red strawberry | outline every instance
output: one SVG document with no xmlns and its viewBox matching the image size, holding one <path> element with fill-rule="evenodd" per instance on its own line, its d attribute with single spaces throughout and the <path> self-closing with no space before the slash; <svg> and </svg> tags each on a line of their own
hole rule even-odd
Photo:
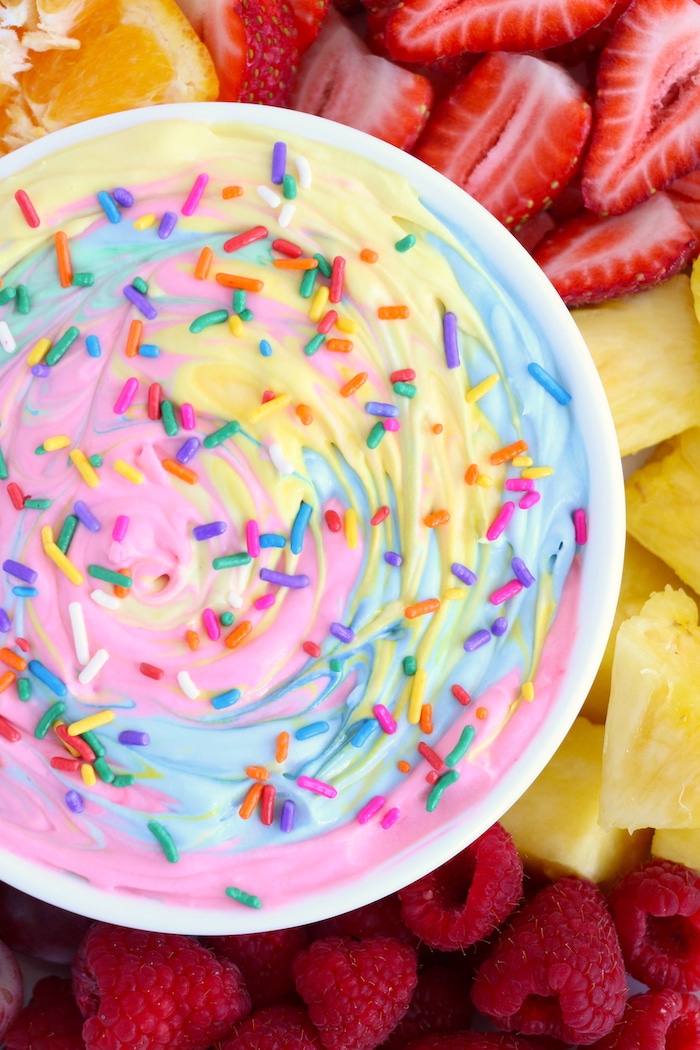
<svg viewBox="0 0 700 1050">
<path fill-rule="evenodd" d="M 329 0 L 289 0 L 295 19 L 298 35 L 298 45 L 300 54 L 307 50 L 319 34 L 323 22 L 327 14 L 329 6 Z"/>
<path fill-rule="evenodd" d="M 591 112 L 582 89 L 561 67 L 530 55 L 518 55 L 501 52 L 486 56 L 436 109 L 414 153 L 470 193 L 505 225 L 514 226 L 550 202 L 574 174 L 590 129 Z"/>
<path fill-rule="evenodd" d="M 548 209 L 539 212 L 513 231 L 516 238 L 531 255 L 536 247 L 556 226 L 555 222 Z"/>
<path fill-rule="evenodd" d="M 700 242 L 700 170 L 696 170 L 670 183 L 667 187 L 666 191 Z"/>
<path fill-rule="evenodd" d="M 600 59 L 594 128 L 589 149 L 583 165 L 582 191 L 588 208 L 599 213 L 621 214 L 672 180 L 700 166 L 700 85 L 697 74 L 700 58 L 700 6 L 693 0 L 636 0 L 620 18 Z"/>
<path fill-rule="evenodd" d="M 661 192 L 624 215 L 603 218 L 584 212 L 565 223 L 542 241 L 532 255 L 570 308 L 621 296 L 663 281 L 679 271 L 691 257 L 697 248 L 695 236 L 667 195 Z"/>
<path fill-rule="evenodd" d="M 613 28 L 621 14 L 629 7 L 632 0 L 616 0 L 609 14 L 602 22 L 588 30 L 580 36 L 560 46 L 547 51 L 546 57 L 554 61 L 570 66 L 587 59 L 604 47 L 607 43 Z"/>
<path fill-rule="evenodd" d="M 426 61 L 467 51 L 527 51 L 556 46 L 577 37 L 603 20 L 611 11 L 615 0 L 405 0 L 392 15 L 389 22 L 387 39 L 390 51 L 397 60 L 411 62 Z"/>
<path fill-rule="evenodd" d="M 425 77 L 408 71 L 377 55 L 373 55 L 341 16 L 330 10 L 319 37 L 303 57 L 292 96 L 291 108 L 325 117 L 361 130 L 407 150 L 413 146 L 425 123 L 433 101 L 433 88 Z"/>
</svg>

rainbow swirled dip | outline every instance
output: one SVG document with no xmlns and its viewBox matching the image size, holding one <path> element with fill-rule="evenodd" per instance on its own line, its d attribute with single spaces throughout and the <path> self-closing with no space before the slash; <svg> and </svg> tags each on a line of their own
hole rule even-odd
<svg viewBox="0 0 700 1050">
<path fill-rule="evenodd" d="M 70 146 L 4 180 L 0 205 L 0 421 L 0 608 L 0 779 L 3 788 L 0 833 L 4 849 L 108 892 L 177 906 L 275 909 L 382 870 L 476 810 L 536 734 L 554 700 L 576 631 L 589 475 L 584 448 L 552 354 L 527 313 L 479 263 L 478 251 L 423 205 L 409 181 L 360 157 L 273 130 L 232 123 L 218 127 L 167 120 Z"/>
</svg>

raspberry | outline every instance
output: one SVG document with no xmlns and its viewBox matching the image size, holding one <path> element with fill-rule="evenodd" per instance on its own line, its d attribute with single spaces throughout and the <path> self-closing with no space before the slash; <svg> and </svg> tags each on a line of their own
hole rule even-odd
<svg viewBox="0 0 700 1050">
<path fill-rule="evenodd" d="M 252 1008 L 255 1012 L 265 1006 L 298 1000 L 292 972 L 292 962 L 298 951 L 308 946 L 311 939 L 309 929 L 300 927 L 291 929 L 250 934 L 210 937 L 205 940 L 216 955 L 231 960 L 240 970 L 251 998 Z"/>
<path fill-rule="evenodd" d="M 7 1050 L 85 1050 L 82 1035 L 83 1019 L 72 995 L 70 980 L 51 975 L 38 981 L 34 988 L 32 998 L 8 1031 L 6 1044 Z"/>
<path fill-rule="evenodd" d="M 404 1050 L 535 1050 L 535 1045 L 525 1038 L 508 1034 L 466 1031 L 452 1033 L 444 1035 L 434 1033 L 420 1038 L 406 1045 Z"/>
<path fill-rule="evenodd" d="M 608 904 L 616 926 L 626 965 L 630 974 L 651 988 L 671 987 L 681 991 L 700 990 L 700 876 L 683 865 L 661 859 L 653 859 L 620 878 L 609 894 Z"/>
<path fill-rule="evenodd" d="M 396 894 L 391 894 L 375 902 L 318 923 L 315 928 L 318 937 L 338 936 L 359 939 L 375 936 L 391 936 L 417 947 L 418 939 L 407 927 L 402 918 L 400 900 Z"/>
<path fill-rule="evenodd" d="M 669 989 L 630 996 L 622 1020 L 607 1037 L 594 1044 L 593 1050 L 668 1050 L 689 1050 L 700 1046 L 700 1001 L 694 995 Z"/>
<path fill-rule="evenodd" d="M 417 984 L 407 1012 L 383 1045 L 381 1050 L 403 1050 L 408 1042 L 422 1034 L 452 1031 L 469 1027 L 471 1016 L 471 1006 L 468 994 L 468 983 L 460 970 L 432 964 L 419 970 Z"/>
<path fill-rule="evenodd" d="M 369 938 L 359 942 L 346 938 L 330 938 L 315 940 L 308 948 L 298 954 L 293 964 L 297 989 L 309 1007 L 309 1015 L 319 1031 L 321 1041 L 326 1050 L 374 1050 L 392 1031 L 407 1011 L 417 979 L 417 963 L 415 949 L 394 938 L 384 937 Z"/>
<path fill-rule="evenodd" d="M 283 1004 L 262 1009 L 240 1023 L 236 1028 L 235 1034 L 221 1044 L 220 1050 L 324 1050 L 319 1035 L 304 1008 L 293 1004 Z"/>
<path fill-rule="evenodd" d="M 211 1044 L 229 1034 L 233 1024 L 249 1013 L 250 999 L 239 969 L 228 960 L 220 960 L 193 938 L 181 935 L 153 933 L 97 923 L 89 929 L 78 951 L 73 972 L 73 988 L 79 1005 L 87 1019 L 82 1030 L 87 1050 L 206 1050 Z"/>
<path fill-rule="evenodd" d="M 467 947 L 486 937 L 504 921 L 513 910 L 522 894 L 523 868 L 511 837 L 500 824 L 495 824 L 478 839 L 446 864 L 400 891 L 403 919 L 407 926 L 429 946 L 450 951 Z"/>
<path fill-rule="evenodd" d="M 500 935 L 490 956 L 479 969 L 472 988 L 472 1000 L 477 1009 L 503 1028 L 533 1035 L 550 1035 L 569 1043 L 589 1044 L 607 1034 L 623 1014 L 627 991 L 623 960 L 615 929 L 601 893 L 592 882 L 567 876 L 545 888 L 520 910 Z"/>
</svg>

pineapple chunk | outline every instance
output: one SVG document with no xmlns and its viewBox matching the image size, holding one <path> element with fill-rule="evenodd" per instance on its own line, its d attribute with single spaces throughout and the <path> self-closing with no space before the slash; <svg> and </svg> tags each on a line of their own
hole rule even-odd
<svg viewBox="0 0 700 1050">
<path fill-rule="evenodd" d="M 587 345 L 598 370 L 611 408 L 622 456 L 653 446 L 689 427 L 700 425 L 700 325 L 696 319 L 689 278 L 681 273 L 654 287 L 636 294 L 571 311 L 572 315 Z"/>
<path fill-rule="evenodd" d="M 691 829 L 657 829 L 654 833 L 651 850 L 653 855 L 681 864 L 700 872 L 700 827 Z"/>
<path fill-rule="evenodd" d="M 700 637 L 697 605 L 685 592 L 667 587 L 664 592 L 651 595 L 639 614 L 622 623 L 616 637 L 609 708 L 606 722 L 599 818 L 604 828 L 692 828 L 700 825 Z"/>
<path fill-rule="evenodd" d="M 651 832 L 637 831 L 633 834 L 617 829 L 603 830 L 598 822 L 604 728 L 579 716 L 558 750 L 537 779 L 500 821 L 511 834 L 527 869 L 553 879 L 570 874 L 598 882 L 608 883 L 639 864 L 647 856 Z"/>
<path fill-rule="evenodd" d="M 700 532 L 697 527 L 700 510 L 700 428 L 695 427 L 662 444 L 645 464 L 628 478 L 626 485 L 627 529 L 638 541 L 668 564 L 687 585 L 700 594 Z"/>
</svg>

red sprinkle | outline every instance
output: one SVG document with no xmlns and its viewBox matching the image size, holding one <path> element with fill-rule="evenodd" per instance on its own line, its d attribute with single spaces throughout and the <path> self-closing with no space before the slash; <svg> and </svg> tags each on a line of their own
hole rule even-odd
<svg viewBox="0 0 700 1050">
<path fill-rule="evenodd" d="M 158 667 L 142 661 L 139 666 L 140 672 L 145 676 L 155 680 L 160 680 L 164 674 L 164 670 Z"/>
<path fill-rule="evenodd" d="M 467 706 L 471 700 L 471 696 L 464 688 L 457 684 L 454 684 L 451 688 L 452 695 L 457 699 L 460 704 Z"/>
<path fill-rule="evenodd" d="M 305 641 L 302 646 L 303 650 L 309 655 L 314 658 L 318 658 L 321 654 L 321 649 L 315 642 L 311 641 Z"/>
<path fill-rule="evenodd" d="M 91 762 L 95 760 L 96 754 L 87 742 L 82 737 L 78 736 L 73 737 L 68 734 L 66 725 L 56 723 L 53 728 L 56 734 L 64 745 L 78 752 L 80 756 L 84 761 Z"/>
<path fill-rule="evenodd" d="M 268 826 L 272 825 L 274 818 L 274 810 L 276 790 L 275 786 L 271 784 L 266 784 L 262 790 L 260 804 L 260 817 L 263 824 Z"/>
<path fill-rule="evenodd" d="M 437 772 L 443 772 L 446 768 L 443 761 L 437 753 L 427 744 L 423 741 L 420 741 L 417 747 L 418 752 L 430 763 Z"/>
<path fill-rule="evenodd" d="M 331 272 L 329 301 L 333 303 L 339 303 L 342 299 L 344 283 L 344 276 L 346 261 L 342 256 L 335 256 L 333 260 Z"/>
<path fill-rule="evenodd" d="M 22 637 L 17 637 L 16 642 L 17 646 L 25 653 L 30 650 L 30 643 L 26 639 Z"/>
<path fill-rule="evenodd" d="M 8 721 L 5 717 L 0 715 L 0 734 L 9 741 L 14 743 L 21 739 L 21 734 L 19 730 Z"/>
<path fill-rule="evenodd" d="M 382 523 L 390 514 L 390 508 L 384 505 L 377 510 L 370 520 L 371 526 L 376 526 Z"/>
<path fill-rule="evenodd" d="M 416 377 L 416 371 L 410 368 L 396 370 L 390 374 L 390 380 L 392 383 L 401 382 L 413 382 Z"/>
<path fill-rule="evenodd" d="M 338 319 L 338 313 L 334 310 L 329 310 L 320 320 L 317 326 L 318 333 L 323 334 L 328 334 Z"/>
<path fill-rule="evenodd" d="M 254 242 L 268 237 L 268 230 L 263 226 L 257 226 L 246 231 L 229 239 L 224 243 L 223 247 L 226 252 L 233 252 Z"/>
<path fill-rule="evenodd" d="M 334 510 L 331 509 L 326 511 L 324 516 L 328 528 L 333 532 L 340 532 L 342 528 L 342 523 L 339 514 Z"/>
<path fill-rule="evenodd" d="M 264 404 L 274 399 L 276 395 L 274 391 L 270 390 L 265 390 L 262 396 L 261 403 Z"/>
<path fill-rule="evenodd" d="M 23 509 L 25 497 L 17 483 L 11 481 L 6 488 L 15 509 L 19 510 Z"/>
<path fill-rule="evenodd" d="M 81 760 L 78 758 L 59 756 L 53 756 L 50 761 L 51 767 L 64 771 L 71 772 L 77 772 L 80 768 L 81 764 Z"/>
<path fill-rule="evenodd" d="M 161 411 L 160 406 L 162 393 L 160 384 L 154 383 L 149 386 L 148 392 L 147 409 L 148 418 L 152 420 L 158 420 L 161 416 Z"/>
<path fill-rule="evenodd" d="M 271 248 L 291 258 L 299 258 L 302 254 L 302 248 L 299 246 L 285 239 L 278 238 L 278 239 L 273 240 Z"/>
<path fill-rule="evenodd" d="M 26 221 L 31 228 L 37 228 L 40 224 L 40 219 L 26 191 L 22 190 L 18 190 L 15 194 L 15 198 Z"/>
<path fill-rule="evenodd" d="M 426 776 L 426 781 L 429 785 L 433 785 L 438 782 L 439 777 L 439 773 L 435 770 L 431 770 Z"/>
</svg>

